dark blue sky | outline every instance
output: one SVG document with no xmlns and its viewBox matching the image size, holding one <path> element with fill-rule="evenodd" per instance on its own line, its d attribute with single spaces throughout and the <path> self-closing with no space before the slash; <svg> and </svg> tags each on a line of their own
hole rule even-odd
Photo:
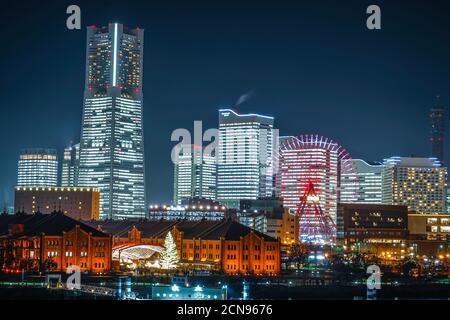
<svg viewBox="0 0 450 320">
<path fill-rule="evenodd" d="M 54 147 L 60 151 L 72 141 L 78 142 L 80 133 L 85 65 L 85 26 L 93 24 L 104 25 L 112 21 L 145 28 L 144 65 L 144 114 L 148 201 L 167 202 L 172 198 L 173 168 L 170 160 L 171 132 L 178 127 L 193 130 L 193 120 L 204 120 L 204 128 L 217 127 L 218 108 L 231 106 L 240 95 L 250 90 L 255 91 L 252 99 L 241 105 L 238 111 L 273 115 L 282 135 L 317 133 L 330 137 L 342 144 L 355 157 L 376 161 L 394 155 L 430 156 L 428 113 L 436 95 L 440 93 L 444 106 L 450 106 L 450 8 L 448 0 L 418 1 L 265 1 L 102 1 L 31 1 L 13 4 L 2 4 L 0 15 L 2 42 L 0 53 L 0 113 L 0 189 L 2 200 L 11 203 L 16 177 L 18 151 L 25 147 Z M 82 9 L 82 31 L 70 31 L 65 28 L 66 6 L 77 3 Z M 370 31 L 365 27 L 366 9 L 369 4 L 379 4 L 382 10 L 382 31 Z M 450 153 L 447 147 L 446 158 L 450 160 Z"/>
</svg>

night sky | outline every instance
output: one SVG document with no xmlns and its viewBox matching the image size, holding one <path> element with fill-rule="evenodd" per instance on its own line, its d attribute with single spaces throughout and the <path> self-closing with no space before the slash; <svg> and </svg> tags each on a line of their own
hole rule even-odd
<svg viewBox="0 0 450 320">
<path fill-rule="evenodd" d="M 170 141 L 171 132 L 178 127 L 193 130 L 193 120 L 203 120 L 204 129 L 217 127 L 218 109 L 232 106 L 242 94 L 252 90 L 252 98 L 238 107 L 237 111 L 261 113 L 274 116 L 281 135 L 316 133 L 332 138 L 341 144 L 356 158 L 379 161 L 390 156 L 430 156 L 428 111 L 439 93 L 445 107 L 450 106 L 450 8 L 448 0 L 418 1 L 251 1 L 126 1 L 32 1 L 10 4 L 2 3 L 1 11 L 0 84 L 0 189 L 1 201 L 12 205 L 14 187 L 17 177 L 17 159 L 20 148 L 43 147 L 57 148 L 62 156 L 63 148 L 72 142 L 79 142 L 81 124 L 85 63 L 86 26 L 94 24 L 100 26 L 114 21 L 145 29 L 144 60 L 144 116 L 148 202 L 169 202 L 172 198 L 173 168 L 169 152 L 175 143 Z M 371 31 L 366 28 L 366 7 L 377 3 L 382 9 L 382 30 Z M 71 31 L 66 28 L 66 7 L 71 4 L 80 5 L 82 13 L 82 30 Z M 450 160 L 450 149 L 447 144 L 446 158 Z"/>
</svg>

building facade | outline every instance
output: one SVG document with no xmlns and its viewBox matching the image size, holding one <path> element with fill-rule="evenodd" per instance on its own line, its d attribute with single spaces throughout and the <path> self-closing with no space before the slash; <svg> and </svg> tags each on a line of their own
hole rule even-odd
<svg viewBox="0 0 450 320">
<path fill-rule="evenodd" d="M 401 206 L 373 204 L 338 204 L 337 229 L 337 243 L 341 245 L 345 246 L 346 250 L 355 251 L 367 254 L 371 254 L 387 261 L 394 261 L 403 259 L 407 253 L 406 245 L 408 238 L 408 211 L 407 206 Z"/>
<path fill-rule="evenodd" d="M 193 198 L 189 201 L 184 199 L 181 205 L 174 206 L 158 205 L 149 205 L 148 219 L 153 220 L 214 220 L 218 221 L 229 217 L 227 208 L 216 202 L 206 199 L 199 199 L 196 202 Z"/>
<path fill-rule="evenodd" d="M 255 210 L 258 211 L 273 211 L 277 209 L 281 209 L 283 206 L 283 199 L 279 197 L 261 197 L 257 199 L 244 199 L 240 200 L 239 210 L 242 211 L 240 212 L 245 211 L 250 212 Z"/>
<path fill-rule="evenodd" d="M 240 201 L 240 208 L 237 214 L 238 220 L 240 223 L 267 235 L 274 238 L 279 239 L 282 246 L 292 245 L 298 243 L 299 239 L 299 218 L 289 209 L 283 207 L 281 198 L 275 197 L 264 197 L 266 198 L 250 199 L 245 199 Z"/>
<path fill-rule="evenodd" d="M 298 217 L 291 213 L 289 209 L 285 208 L 281 208 L 273 211 L 262 211 L 238 212 L 238 218 L 240 223 L 276 239 L 279 239 L 282 246 L 287 246 L 299 243 L 299 236 Z"/>
<path fill-rule="evenodd" d="M 274 118 L 266 116 L 254 114 L 239 114 L 232 110 L 228 109 L 219 110 L 219 127 L 217 189 L 217 199 L 230 208 L 238 208 L 240 199 L 255 199 L 259 197 L 273 196 L 273 169 L 274 141 L 278 141 L 274 127 Z"/>
<path fill-rule="evenodd" d="M 450 181 L 449 183 L 447 178 L 446 194 L 446 211 L 444 212 L 449 213 L 450 213 Z"/>
<path fill-rule="evenodd" d="M 109 221 L 91 222 L 90 225 L 112 235 L 114 247 L 121 247 L 128 244 L 155 246 L 163 246 L 165 238 L 168 232 L 172 232 L 180 258 L 179 267 L 187 271 L 200 270 L 223 273 L 229 275 L 277 275 L 280 271 L 280 244 L 278 240 L 242 225 L 232 220 L 212 221 L 203 220 L 199 221 L 174 220 L 170 221 L 166 220 L 154 221 L 143 220 L 139 221 Z"/>
<path fill-rule="evenodd" d="M 437 257 L 442 254 L 450 254 L 450 214 L 420 214 L 410 213 L 408 216 L 409 245 L 414 254 L 417 255 L 431 257 Z"/>
<path fill-rule="evenodd" d="M 112 255 L 111 246 L 111 237 L 106 234 L 67 216 L 60 212 L 55 212 L 51 214 L 32 214 L 18 213 L 14 215 L 0 215 L 0 264 L 5 272 L 24 271 L 58 272 L 65 272 L 71 266 L 78 266 L 81 272 L 103 273 L 111 271 L 111 259 Z"/>
<path fill-rule="evenodd" d="M 64 156 L 62 161 L 61 180 L 61 187 L 77 187 L 78 185 L 79 168 L 80 150 L 80 145 L 79 143 L 64 149 Z"/>
<path fill-rule="evenodd" d="M 369 162 L 359 159 L 350 159 L 345 161 L 351 162 L 352 170 L 341 171 L 340 178 L 340 197 L 339 202 L 344 203 L 363 203 L 382 204 L 382 176 L 383 164 L 379 162 Z"/>
<path fill-rule="evenodd" d="M 37 148 L 35 149 L 24 149 L 19 156 L 18 165 L 18 173 L 17 186 L 57 186 L 58 182 L 58 160 L 57 151 L 54 149 L 41 149 Z"/>
<path fill-rule="evenodd" d="M 190 145 L 186 146 L 181 146 L 176 154 L 174 166 L 174 205 L 180 205 L 183 200 L 190 199 L 196 197 L 214 200 L 216 199 L 216 184 L 217 174 L 215 154 L 207 154 L 202 146 Z"/>
<path fill-rule="evenodd" d="M 105 27 L 90 26 L 87 30 L 86 71 L 83 117 L 80 150 L 79 186 L 100 188 L 100 218 L 116 219 L 145 217 L 145 183 L 143 129 L 143 98 L 142 87 L 144 31 L 138 28 L 134 29 L 129 29 L 118 23 L 111 23 Z"/>
<path fill-rule="evenodd" d="M 421 213 L 440 213 L 445 212 L 446 206 L 447 168 L 441 166 L 441 164 L 436 158 L 421 158 L 393 157 L 384 160 L 384 166 L 382 176 L 382 201 L 384 204 L 401 205 L 407 205 L 409 210 Z"/>
<path fill-rule="evenodd" d="M 15 212 L 23 212 L 49 214 L 58 209 L 68 216 L 76 220 L 82 220 L 86 221 L 99 219 L 100 201 L 100 194 L 98 189 L 94 188 L 72 187 L 15 187 Z"/>
</svg>

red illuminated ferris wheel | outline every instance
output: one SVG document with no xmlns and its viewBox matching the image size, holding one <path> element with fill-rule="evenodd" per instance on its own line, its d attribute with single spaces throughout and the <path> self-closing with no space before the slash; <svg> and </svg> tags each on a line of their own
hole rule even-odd
<svg viewBox="0 0 450 320">
<path fill-rule="evenodd" d="M 301 135 L 296 137 L 281 137 L 279 149 L 275 162 L 277 167 L 276 182 L 279 196 L 283 198 L 283 205 L 293 210 L 299 218 L 299 237 L 301 242 L 317 243 L 323 244 L 335 242 L 336 230 L 335 224 L 336 218 L 337 205 L 340 195 L 340 177 L 341 173 L 355 172 L 353 161 L 345 161 L 351 159 L 350 154 L 340 145 L 331 139 L 316 135 Z"/>
</svg>

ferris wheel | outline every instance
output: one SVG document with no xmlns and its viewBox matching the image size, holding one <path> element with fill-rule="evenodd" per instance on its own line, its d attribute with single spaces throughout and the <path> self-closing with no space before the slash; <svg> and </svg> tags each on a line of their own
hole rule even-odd
<svg viewBox="0 0 450 320">
<path fill-rule="evenodd" d="M 283 205 L 295 212 L 299 220 L 299 241 L 320 244 L 334 243 L 336 235 L 336 226 L 337 204 L 339 200 L 340 174 L 354 172 L 355 168 L 353 163 L 350 155 L 341 145 L 330 139 L 317 135 L 308 134 L 295 137 L 281 137 L 277 156 L 274 162 L 277 167 L 277 171 L 275 176 L 278 195 L 283 199 Z"/>
</svg>

